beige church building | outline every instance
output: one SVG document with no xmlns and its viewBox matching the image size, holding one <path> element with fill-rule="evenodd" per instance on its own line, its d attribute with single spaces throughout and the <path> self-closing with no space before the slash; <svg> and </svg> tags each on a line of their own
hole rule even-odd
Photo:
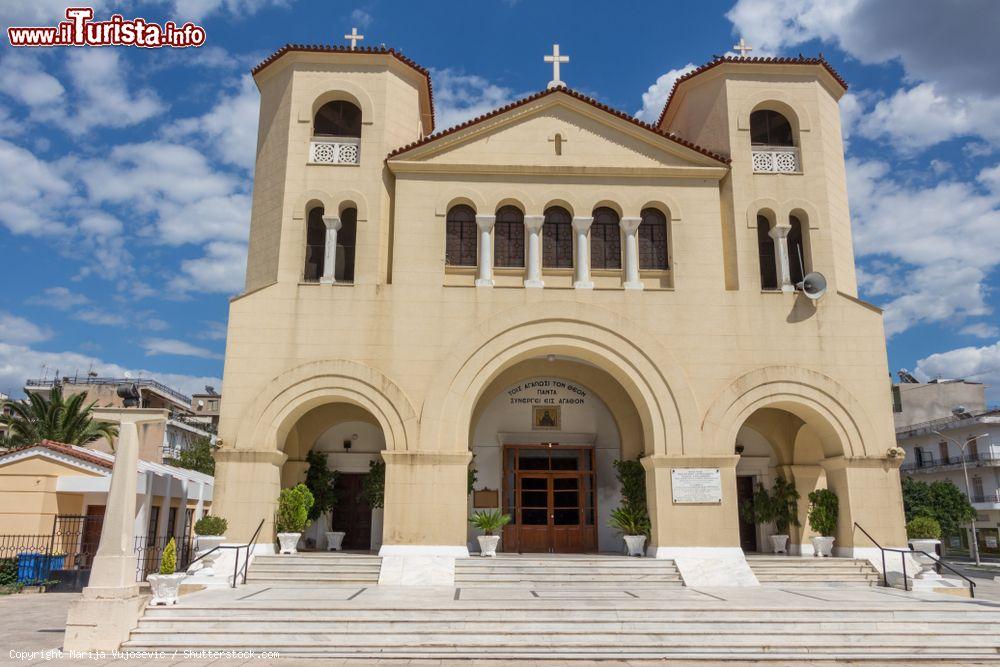
<svg viewBox="0 0 1000 667">
<path fill-rule="evenodd" d="M 378 551 L 401 567 L 426 568 L 427 581 L 448 581 L 448 562 L 479 549 L 467 519 L 478 508 L 497 508 L 512 515 L 499 550 L 516 553 L 622 553 L 622 538 L 607 523 L 622 499 L 613 461 L 639 458 L 645 470 L 652 529 L 646 555 L 677 561 L 687 582 L 741 583 L 747 552 L 770 552 L 770 527 L 746 524 L 737 508 L 756 487 L 783 475 L 799 490 L 802 528 L 792 528 L 792 553 L 812 554 L 806 495 L 819 487 L 835 491 L 840 507 L 835 554 L 871 558 L 879 552 L 855 523 L 888 548 L 906 545 L 882 312 L 858 298 L 839 107 L 847 85 L 823 59 L 719 58 L 679 79 L 654 126 L 572 90 L 556 72 L 546 89 L 453 128 L 437 128 L 429 71 L 391 48 L 283 47 L 254 70 L 261 103 L 245 292 L 231 300 L 213 512 L 228 518 L 230 540 L 248 540 L 262 519 L 269 539 L 279 490 L 304 480 L 308 451 L 324 451 L 341 476 L 350 504 L 371 461 L 385 461 L 385 504 L 346 528 L 351 548 Z M 825 295 L 803 293 L 802 277 L 815 271 L 826 277 Z"/>
</svg>

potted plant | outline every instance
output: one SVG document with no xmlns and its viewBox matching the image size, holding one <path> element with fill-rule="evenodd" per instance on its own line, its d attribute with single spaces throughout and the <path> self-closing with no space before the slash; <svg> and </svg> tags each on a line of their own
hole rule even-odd
<svg viewBox="0 0 1000 667">
<path fill-rule="evenodd" d="M 336 488 L 339 472 L 328 467 L 327 457 L 325 453 L 312 450 L 306 455 L 306 460 L 309 465 L 304 483 L 312 494 L 314 502 L 309 511 L 308 518 L 311 524 L 321 519 L 325 522 L 324 516 L 330 513 L 336 507 L 338 500 L 338 489 Z M 324 530 L 328 550 L 340 550 L 346 533 L 342 531 L 335 531 L 331 525 L 331 530 Z"/>
<path fill-rule="evenodd" d="M 177 603 L 181 583 L 186 576 L 186 573 L 176 573 L 176 544 L 172 537 L 164 549 L 160 563 L 159 574 L 151 574 L 147 578 L 153 593 L 150 605 L 171 605 Z"/>
<path fill-rule="evenodd" d="M 500 540 L 499 534 L 503 527 L 511 521 L 511 515 L 502 513 L 497 509 L 475 512 L 469 520 L 472 525 L 484 534 L 477 536 L 480 547 L 480 553 L 482 557 L 495 557 L 498 544 Z"/>
<path fill-rule="evenodd" d="M 789 526 L 800 526 L 797 511 L 797 502 L 800 496 L 793 483 L 780 476 L 775 479 L 770 492 L 760 483 L 751 499 L 738 509 L 747 520 L 759 525 L 773 523 L 777 532 L 770 536 L 773 554 L 788 553 L 787 546 L 789 539 Z"/>
<path fill-rule="evenodd" d="M 650 520 L 645 510 L 626 504 L 612 511 L 609 525 L 622 533 L 629 556 L 643 557 L 645 550 L 645 544 L 650 528 Z"/>
<path fill-rule="evenodd" d="M 194 532 L 198 536 L 197 545 L 202 564 L 201 573 L 208 576 L 214 575 L 214 564 L 222 553 L 218 550 L 212 551 L 225 542 L 225 535 L 228 525 L 227 520 L 221 517 L 206 514 L 194 524 Z"/>
<path fill-rule="evenodd" d="M 937 547 L 940 543 L 941 527 L 937 520 L 928 516 L 918 515 L 905 525 L 909 543 L 915 552 L 914 557 L 922 569 L 916 574 L 914 578 L 925 578 L 932 574 L 936 562 L 933 556 L 937 552 Z"/>
<path fill-rule="evenodd" d="M 308 513 L 314 502 L 312 494 L 303 483 L 291 488 L 282 489 L 279 496 L 275 525 L 280 546 L 279 554 L 293 554 L 297 552 L 297 545 L 302 533 L 309 524 Z"/>
<path fill-rule="evenodd" d="M 808 515 L 808 521 L 812 530 L 820 535 L 811 538 L 814 549 L 814 556 L 821 557 L 830 557 L 832 553 L 839 512 L 838 498 L 833 492 L 827 489 L 820 489 L 810 492 L 808 497 L 810 504 Z"/>
</svg>

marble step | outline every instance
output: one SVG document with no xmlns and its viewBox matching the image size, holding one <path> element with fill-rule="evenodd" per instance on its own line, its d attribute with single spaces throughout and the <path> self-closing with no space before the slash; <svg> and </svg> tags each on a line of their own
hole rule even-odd
<svg viewBox="0 0 1000 667">
<path fill-rule="evenodd" d="M 380 565 L 344 565 L 310 564 L 282 566 L 277 564 L 265 564 L 253 563 L 250 568 L 250 571 L 261 572 L 285 572 L 308 573 L 314 572 L 319 573 L 329 572 L 352 573 L 373 573 L 378 574 L 380 570 Z"/>
<path fill-rule="evenodd" d="M 675 565 L 664 565 L 659 567 L 637 567 L 633 568 L 619 567 L 603 567 L 599 566 L 589 567 L 580 567 L 568 566 L 554 567 L 520 566 L 516 567 L 502 566 L 456 567 L 456 573 L 463 574 L 476 574 L 514 572 L 563 573 L 575 573 L 640 574 L 667 572 L 678 572 Z"/>
<path fill-rule="evenodd" d="M 583 583 L 598 581 L 637 581 L 672 580 L 680 581 L 680 575 L 676 572 L 617 573 L 569 572 L 547 572 L 529 571 L 525 572 L 515 571 L 500 571 L 491 573 L 474 573 L 456 572 L 455 581 L 477 580 L 498 582 L 507 581 L 517 581 L 529 579 L 542 579 L 556 581 L 579 582 Z"/>
<path fill-rule="evenodd" d="M 312 575 L 305 576 L 284 575 L 262 576 L 247 575 L 247 584 L 264 585 L 280 585 L 286 587 L 296 587 L 312 585 L 377 585 L 379 576 L 367 577 L 362 577 L 355 575 Z"/>
<path fill-rule="evenodd" d="M 372 565 L 379 566 L 382 558 L 375 556 L 368 557 L 308 556 L 288 555 L 284 556 L 258 555 L 253 558 L 252 564 L 283 566 L 319 565 L 340 566 L 368 566 Z"/>
<path fill-rule="evenodd" d="M 607 567 L 658 567 L 664 565 L 673 565 L 673 561 L 669 559 L 610 557 L 599 558 L 575 557 L 534 558 L 530 557 L 498 557 L 494 558 L 472 557 L 468 558 L 458 558 L 455 562 L 456 568 L 475 567 L 480 565 L 506 567 L 530 566 L 537 567 L 577 567 L 584 566 Z"/>
</svg>

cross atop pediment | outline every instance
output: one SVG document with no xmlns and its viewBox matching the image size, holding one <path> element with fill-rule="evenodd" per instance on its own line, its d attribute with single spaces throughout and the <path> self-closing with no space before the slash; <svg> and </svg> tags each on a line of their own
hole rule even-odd
<svg viewBox="0 0 1000 667">
<path fill-rule="evenodd" d="M 358 34 L 356 27 L 352 27 L 352 33 L 344 35 L 345 40 L 351 41 L 351 50 L 355 50 L 358 41 L 364 40 L 364 35 Z"/>
<path fill-rule="evenodd" d="M 569 56 L 561 55 L 558 44 L 553 44 L 553 54 L 544 56 L 544 62 L 552 63 L 553 69 L 553 77 L 546 87 L 550 89 L 566 85 L 560 79 L 560 64 L 570 62 Z"/>
</svg>

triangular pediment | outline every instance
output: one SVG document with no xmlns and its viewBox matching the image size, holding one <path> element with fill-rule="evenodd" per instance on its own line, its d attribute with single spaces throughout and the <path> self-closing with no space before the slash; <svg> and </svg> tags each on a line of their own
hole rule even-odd
<svg viewBox="0 0 1000 667">
<path fill-rule="evenodd" d="M 519 103 L 400 151 L 390 157 L 390 163 L 404 161 L 443 165 L 470 165 L 545 168 L 609 168 L 618 169 L 707 168 L 711 169 L 726 168 L 723 161 L 595 104 L 587 99 L 557 91 L 551 94 L 544 94 L 526 103 Z"/>
</svg>

